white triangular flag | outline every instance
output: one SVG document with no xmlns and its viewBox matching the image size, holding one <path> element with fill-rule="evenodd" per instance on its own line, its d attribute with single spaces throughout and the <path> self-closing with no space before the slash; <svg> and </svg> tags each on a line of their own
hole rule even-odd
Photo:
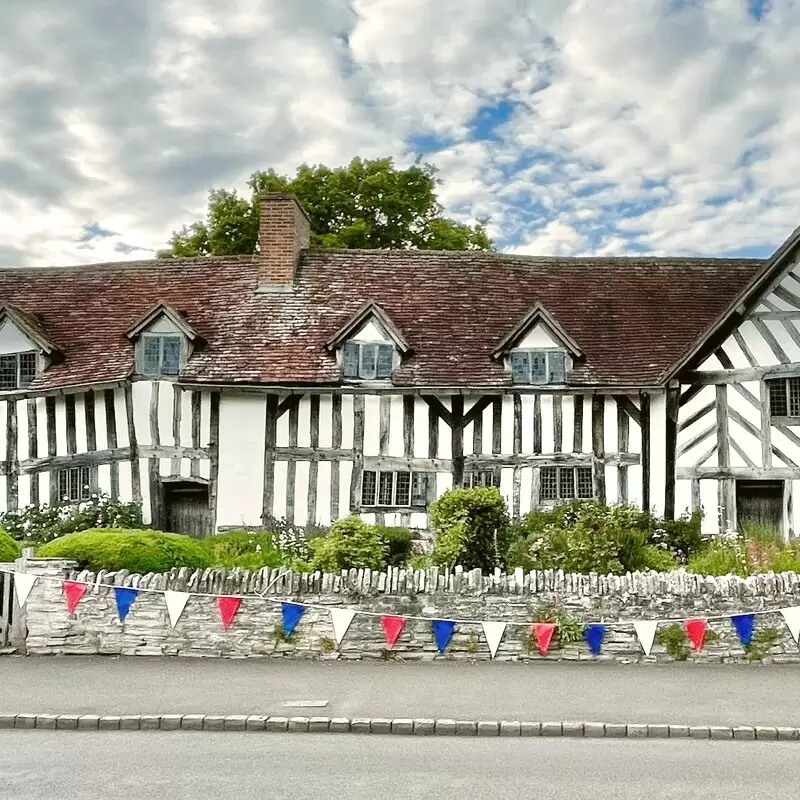
<svg viewBox="0 0 800 800">
<path fill-rule="evenodd" d="M 350 609 L 331 608 L 330 611 L 336 644 L 340 644 L 347 632 L 356 612 Z"/>
<path fill-rule="evenodd" d="M 648 621 L 638 621 L 633 623 L 637 635 L 645 655 L 649 656 L 655 637 L 658 624 L 658 621 L 646 620 Z"/>
<path fill-rule="evenodd" d="M 17 600 L 20 607 L 24 606 L 32 588 L 37 579 L 37 576 L 26 573 L 15 572 L 13 575 L 14 587 Z"/>
<path fill-rule="evenodd" d="M 500 643 L 502 639 L 506 626 L 505 622 L 482 621 L 483 631 L 489 647 L 492 659 L 494 658 L 498 649 Z"/>
<path fill-rule="evenodd" d="M 190 596 L 190 593 L 171 591 L 164 591 L 164 597 L 170 619 L 171 627 L 174 628 L 179 620 L 187 603 Z"/>
<path fill-rule="evenodd" d="M 798 638 L 800 634 L 800 606 L 796 606 L 780 609 L 780 612 L 783 616 L 786 623 L 795 641 L 798 642 Z"/>
</svg>

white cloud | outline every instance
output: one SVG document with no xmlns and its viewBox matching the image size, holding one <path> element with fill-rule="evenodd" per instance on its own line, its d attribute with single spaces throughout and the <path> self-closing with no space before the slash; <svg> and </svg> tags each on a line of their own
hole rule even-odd
<svg viewBox="0 0 800 800">
<path fill-rule="evenodd" d="M 243 186 L 251 170 L 271 167 L 290 172 L 301 162 L 340 164 L 355 156 L 391 155 L 406 164 L 424 142 L 441 142 L 425 157 L 440 165 L 441 199 L 461 220 L 491 215 L 491 231 L 510 251 L 559 255 L 638 252 L 715 255 L 778 244 L 795 225 L 800 197 L 800 97 L 799 4 L 794 0 L 774 0 L 760 22 L 748 14 L 746 0 L 536 0 L 230 0 L 223 15 L 213 0 L 38 0 L 6 0 L 0 7 L 0 103 L 0 264 L 76 263 L 147 255 L 166 242 L 172 229 L 203 215 L 208 187 Z M 84 226 L 91 222 L 119 234 L 80 242 Z M 475 142 L 476 114 L 497 108 L 503 117 L 494 128 L 484 120 Z"/>
</svg>

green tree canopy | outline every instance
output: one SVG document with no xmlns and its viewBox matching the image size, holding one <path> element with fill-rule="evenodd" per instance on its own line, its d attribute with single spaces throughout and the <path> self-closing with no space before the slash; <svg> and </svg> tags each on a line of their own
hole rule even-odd
<svg viewBox="0 0 800 800">
<path fill-rule="evenodd" d="M 253 172 L 248 182 L 251 198 L 240 196 L 235 190 L 215 189 L 210 191 L 206 222 L 198 221 L 173 232 L 168 248 L 158 253 L 160 258 L 253 253 L 257 249 L 258 229 L 258 198 L 271 191 L 296 194 L 311 218 L 311 246 L 317 248 L 406 248 L 452 250 L 493 250 L 494 246 L 486 231 L 487 220 L 480 220 L 473 226 L 445 217 L 436 195 L 436 167 L 418 161 L 407 169 L 396 169 L 391 158 L 368 160 L 354 158 L 347 167 L 299 166 L 294 177 L 278 174 L 273 170 Z"/>
</svg>

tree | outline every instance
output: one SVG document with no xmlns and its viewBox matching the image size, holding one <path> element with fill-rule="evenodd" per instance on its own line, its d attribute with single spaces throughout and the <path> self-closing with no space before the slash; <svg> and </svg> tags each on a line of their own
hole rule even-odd
<svg viewBox="0 0 800 800">
<path fill-rule="evenodd" d="M 407 169 L 396 169 L 391 158 L 368 160 L 354 158 L 348 166 L 331 169 L 323 165 L 298 167 L 294 178 L 278 174 L 273 170 L 254 172 L 249 178 L 250 199 L 239 195 L 235 190 L 215 189 L 210 191 L 206 222 L 198 221 L 173 232 L 168 249 L 158 252 L 160 258 L 242 254 L 256 252 L 258 237 L 258 198 L 269 192 L 283 192 L 296 194 L 311 218 L 311 246 L 318 248 L 408 248 L 454 250 L 493 250 L 494 246 L 486 231 L 487 219 L 481 219 L 473 226 L 445 217 L 436 195 L 436 167 L 419 161 Z"/>
</svg>

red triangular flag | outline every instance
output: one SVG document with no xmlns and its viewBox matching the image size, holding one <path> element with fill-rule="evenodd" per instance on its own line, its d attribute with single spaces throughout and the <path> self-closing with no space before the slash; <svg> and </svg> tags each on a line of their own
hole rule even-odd
<svg viewBox="0 0 800 800">
<path fill-rule="evenodd" d="M 533 632 L 535 636 L 540 654 L 544 657 L 547 653 L 556 627 L 555 623 L 535 623 L 533 626 Z"/>
<path fill-rule="evenodd" d="M 219 596 L 216 600 L 223 626 L 227 629 L 231 624 L 238 610 L 241 603 L 241 598 L 232 596 Z"/>
<path fill-rule="evenodd" d="M 393 647 L 400 635 L 404 627 L 406 621 L 404 617 L 400 616 L 381 616 L 381 622 L 386 640 L 390 647 Z"/>
<path fill-rule="evenodd" d="M 63 589 L 69 613 L 74 613 L 77 606 L 85 594 L 88 588 L 87 584 L 75 581 L 63 581 Z"/>
<path fill-rule="evenodd" d="M 699 652 L 703 645 L 704 637 L 708 626 L 707 619 L 697 618 L 695 619 L 689 619 L 684 621 L 684 626 L 686 631 L 695 651 Z"/>
</svg>

